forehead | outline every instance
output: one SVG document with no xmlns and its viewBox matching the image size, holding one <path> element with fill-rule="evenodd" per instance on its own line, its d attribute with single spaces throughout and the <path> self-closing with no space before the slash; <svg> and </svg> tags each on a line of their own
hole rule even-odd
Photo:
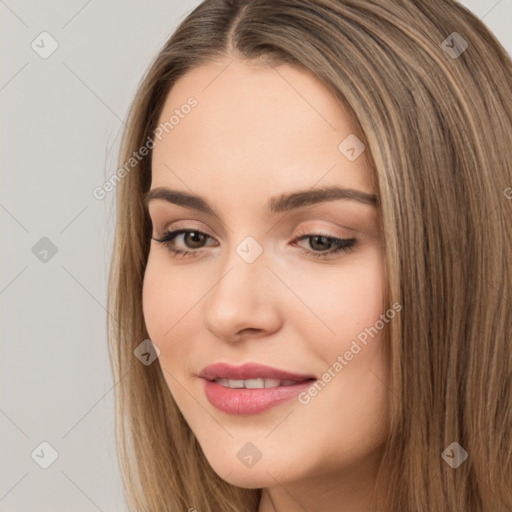
<svg viewBox="0 0 512 512">
<path fill-rule="evenodd" d="M 317 78 L 309 72 L 289 65 L 272 66 L 228 59 L 223 61 L 211 61 L 190 71 L 177 81 L 169 93 L 159 119 L 159 127 L 167 123 L 167 129 L 162 131 L 161 141 L 157 141 L 152 156 L 152 187 L 159 186 L 183 185 L 179 179 L 197 192 L 208 190 L 207 185 L 213 183 L 228 193 L 245 188 L 249 192 L 262 191 L 267 187 L 266 196 L 272 191 L 336 184 L 358 189 L 370 193 L 372 189 L 365 152 L 354 161 L 350 161 L 339 149 L 340 143 L 355 133 L 356 129 L 344 107 Z M 190 97 L 197 101 L 193 108 L 182 108 L 190 103 Z"/>
</svg>

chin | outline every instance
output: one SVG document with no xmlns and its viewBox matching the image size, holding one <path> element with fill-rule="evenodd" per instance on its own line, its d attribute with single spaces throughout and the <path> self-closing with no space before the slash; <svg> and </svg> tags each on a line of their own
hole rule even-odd
<svg viewBox="0 0 512 512">
<path fill-rule="evenodd" d="M 237 456 L 238 449 L 228 457 L 226 456 L 228 451 L 221 453 L 205 453 L 208 463 L 216 474 L 222 479 L 232 485 L 243 488 L 253 489 L 275 485 L 275 480 L 273 480 L 271 475 L 275 476 L 268 461 L 260 460 L 251 466 L 247 466 L 243 461 L 243 455 Z"/>
<path fill-rule="evenodd" d="M 231 474 L 229 471 L 221 473 L 217 472 L 218 476 L 230 484 L 237 487 L 249 489 L 255 489 L 268 487 L 275 485 L 275 481 L 265 470 L 260 468 L 256 473 L 254 468 L 242 468 L 244 469 L 236 468 L 237 469 L 231 468 Z"/>
</svg>

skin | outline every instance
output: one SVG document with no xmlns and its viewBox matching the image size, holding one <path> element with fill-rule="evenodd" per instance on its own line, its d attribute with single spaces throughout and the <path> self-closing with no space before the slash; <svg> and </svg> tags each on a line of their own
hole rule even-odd
<svg viewBox="0 0 512 512">
<path fill-rule="evenodd" d="M 208 234 L 203 240 L 180 234 L 174 241 L 174 246 L 197 254 L 175 258 L 164 245 L 152 239 L 143 286 L 143 311 L 149 336 L 160 350 L 159 361 L 171 393 L 215 472 L 229 483 L 245 488 L 264 488 L 259 512 L 316 510 L 354 512 L 367 511 L 377 467 L 388 430 L 388 363 L 380 331 L 306 406 L 293 399 L 270 410 L 251 416 L 235 416 L 217 410 L 206 398 L 198 373 L 207 365 L 217 362 L 241 363 L 254 362 L 320 378 L 365 328 L 373 326 L 385 309 L 383 304 L 384 268 L 377 207 L 352 200 L 337 199 L 275 215 L 266 214 L 266 204 L 270 197 L 298 190 L 337 185 L 376 195 L 365 152 L 351 163 L 338 148 L 339 143 L 356 131 L 343 107 L 312 74 L 288 65 L 272 67 L 231 58 L 197 67 L 179 80 L 169 94 L 159 121 L 163 122 L 192 95 L 198 100 L 198 105 L 174 127 L 153 150 L 151 188 L 162 186 L 203 196 L 219 214 L 218 218 L 157 199 L 149 203 L 154 238 L 159 238 L 168 230 L 186 228 Z M 356 240 L 353 250 L 317 260 L 310 254 L 333 251 L 331 244 L 319 248 L 310 237 L 297 242 L 299 232 Z M 250 265 L 235 250 L 248 235 L 256 239 L 264 252 Z M 246 468 L 236 454 L 249 441 L 263 454 L 255 465 Z"/>
</svg>

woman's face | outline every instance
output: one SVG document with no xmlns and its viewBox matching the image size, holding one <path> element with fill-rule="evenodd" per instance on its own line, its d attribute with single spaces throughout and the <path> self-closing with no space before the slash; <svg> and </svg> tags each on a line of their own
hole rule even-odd
<svg viewBox="0 0 512 512">
<path fill-rule="evenodd" d="M 152 239 L 143 288 L 143 310 L 149 337 L 160 350 L 159 362 L 170 391 L 216 474 L 235 485 L 250 488 L 287 486 L 288 492 L 302 493 L 312 483 L 357 479 L 360 485 L 375 469 L 376 458 L 387 433 L 387 366 L 381 328 L 389 319 L 383 304 L 383 263 L 378 228 L 378 211 L 370 196 L 375 195 L 363 145 L 354 135 L 355 128 L 336 99 L 311 75 L 290 66 L 266 67 L 236 61 L 203 65 L 182 77 L 169 94 L 159 121 L 168 125 L 158 131 L 153 152 L 151 191 L 161 187 L 178 193 L 149 200 L 148 207 L 153 225 L 153 238 L 162 238 L 167 231 L 188 230 L 168 241 L 168 246 Z M 333 187 L 358 191 L 352 198 L 339 192 L 316 193 Z M 171 248 L 190 254 L 173 255 Z"/>
</svg>

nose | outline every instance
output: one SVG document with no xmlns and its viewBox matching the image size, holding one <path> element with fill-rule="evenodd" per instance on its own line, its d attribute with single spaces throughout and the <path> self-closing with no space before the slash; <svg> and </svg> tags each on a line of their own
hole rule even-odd
<svg viewBox="0 0 512 512">
<path fill-rule="evenodd" d="M 279 304 L 279 282 L 267 266 L 267 261 L 263 254 L 251 263 L 245 262 L 234 249 L 232 254 L 226 260 L 218 279 L 205 299 L 204 320 L 205 328 L 218 338 L 228 342 L 236 342 L 248 338 L 259 338 L 267 336 L 279 329 L 282 317 Z"/>
</svg>

